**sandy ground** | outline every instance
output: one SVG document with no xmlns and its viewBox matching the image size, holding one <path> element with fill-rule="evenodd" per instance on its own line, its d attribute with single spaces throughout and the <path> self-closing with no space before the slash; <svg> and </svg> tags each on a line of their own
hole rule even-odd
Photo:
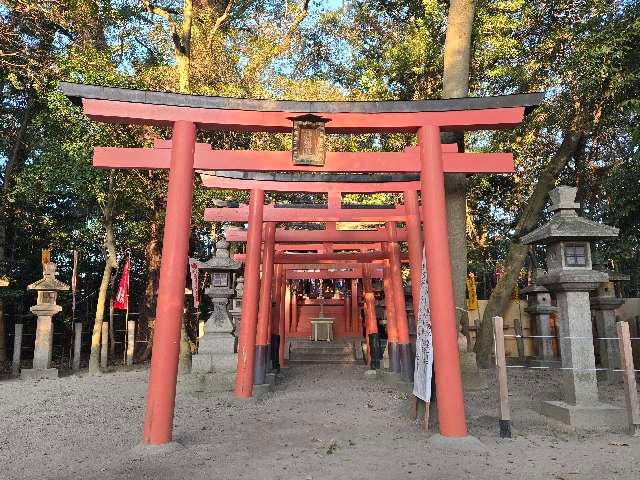
<svg viewBox="0 0 640 480">
<path fill-rule="evenodd" d="M 507 478 L 540 479 L 637 479 L 640 474 L 640 439 L 616 432 L 574 432 L 533 412 L 533 398 L 558 398 L 558 379 L 548 372 L 510 370 L 514 432 L 513 440 L 498 439 L 495 388 L 466 394 L 468 420 L 471 433 L 480 440 L 485 448 L 469 452 L 434 448 L 428 436 L 407 416 L 409 404 L 406 395 L 391 385 L 365 379 L 361 366 L 290 367 L 273 393 L 259 401 L 237 401 L 223 394 L 178 394 L 173 438 L 182 445 L 161 454 L 147 455 L 134 448 L 141 438 L 147 372 L 143 370 L 113 373 L 95 377 L 84 375 L 37 382 L 14 380 L 0 381 L 0 479 L 9 479 L 313 479 L 484 479 Z M 622 406 L 621 386 L 601 387 L 603 397 Z"/>
</svg>

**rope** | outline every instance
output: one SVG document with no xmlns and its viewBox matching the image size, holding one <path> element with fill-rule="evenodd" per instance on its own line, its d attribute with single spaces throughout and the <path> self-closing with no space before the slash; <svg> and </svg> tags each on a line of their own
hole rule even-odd
<svg viewBox="0 0 640 480">
<path fill-rule="evenodd" d="M 548 338 L 561 340 L 566 339 L 579 339 L 602 340 L 619 340 L 619 337 L 591 337 L 587 336 L 581 337 L 582 336 L 566 337 L 558 337 L 554 336 L 534 335 L 528 336 L 522 335 L 518 335 L 506 334 L 502 337 L 509 338 Z M 640 340 L 640 337 L 631 337 L 630 340 Z"/>
<path fill-rule="evenodd" d="M 533 369 L 556 370 L 571 370 L 581 372 L 605 371 L 616 372 L 625 372 L 628 370 L 622 369 L 597 368 L 591 369 L 580 369 L 569 367 L 562 367 L 540 366 L 511 365 L 507 365 L 506 368 L 523 369 Z M 630 371 L 640 372 L 640 369 L 634 369 Z"/>
</svg>

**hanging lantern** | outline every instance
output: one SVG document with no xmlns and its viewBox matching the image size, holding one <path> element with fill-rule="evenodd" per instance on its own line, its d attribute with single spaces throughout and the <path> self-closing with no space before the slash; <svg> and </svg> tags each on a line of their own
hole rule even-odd
<svg viewBox="0 0 640 480">
<path fill-rule="evenodd" d="M 325 162 L 325 125 L 330 119 L 311 114 L 306 114 L 296 117 L 289 117 L 293 122 L 293 142 L 292 157 L 294 165 L 324 166 Z"/>
</svg>

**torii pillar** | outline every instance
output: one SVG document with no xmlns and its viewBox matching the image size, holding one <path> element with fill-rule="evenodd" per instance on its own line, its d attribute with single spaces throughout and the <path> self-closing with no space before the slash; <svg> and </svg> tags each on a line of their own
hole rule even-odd
<svg viewBox="0 0 640 480">
<path fill-rule="evenodd" d="M 250 192 L 249 215 L 249 222 L 247 236 L 245 270 L 245 292 L 243 297 L 242 312 L 240 324 L 238 344 L 238 362 L 235 393 L 239 398 L 248 398 L 252 396 L 256 333 L 258 310 L 260 275 L 260 266 L 263 220 L 264 190 L 254 189 Z"/>
<path fill-rule="evenodd" d="M 401 376 L 408 381 L 413 381 L 413 357 L 410 341 L 408 323 L 402 278 L 400 254 L 397 231 L 397 227 L 395 222 L 387 222 L 386 227 L 389 233 L 389 242 L 388 247 L 391 283 L 395 308 L 395 321 L 397 333 L 397 345 Z"/>
<path fill-rule="evenodd" d="M 254 384 L 261 385 L 265 383 L 269 349 L 268 347 L 270 339 L 269 334 L 269 326 L 271 310 L 271 295 L 274 267 L 275 226 L 275 222 L 265 222 L 264 227 L 264 234 L 265 238 L 263 254 L 262 269 L 262 278 L 260 284 L 260 293 L 256 339 L 254 366 Z"/>
<path fill-rule="evenodd" d="M 170 442 L 172 438 L 173 419 L 184 300 L 194 182 L 193 177 L 196 125 L 191 122 L 181 120 L 174 122 L 167 199 L 167 204 L 157 304 L 157 311 L 148 386 L 143 439 L 144 444 L 162 444 Z"/>
<path fill-rule="evenodd" d="M 420 179 L 421 185 L 426 264 L 429 281 L 429 295 L 432 324 L 434 355 L 434 364 L 440 433 L 447 437 L 463 437 L 467 434 L 455 318 L 455 305 L 453 292 L 445 198 L 443 164 L 439 126 L 428 125 L 418 129 L 418 142 L 420 150 L 421 170 Z"/>
<path fill-rule="evenodd" d="M 364 294 L 365 330 L 368 346 L 369 362 L 370 368 L 374 370 L 380 368 L 380 352 L 378 332 L 377 321 L 375 311 L 375 303 L 374 294 L 372 286 L 371 275 L 367 264 L 362 266 Z"/>
<path fill-rule="evenodd" d="M 422 238 L 418 197 L 416 189 L 403 192 L 404 201 L 407 217 L 406 221 L 407 227 L 407 238 L 410 268 L 411 288 L 414 320 L 417 324 L 420 302 L 420 286 L 423 250 L 424 248 Z"/>
</svg>

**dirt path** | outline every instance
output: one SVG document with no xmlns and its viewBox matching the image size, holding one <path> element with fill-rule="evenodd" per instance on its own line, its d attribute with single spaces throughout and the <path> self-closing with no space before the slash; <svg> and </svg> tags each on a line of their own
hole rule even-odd
<svg viewBox="0 0 640 480">
<path fill-rule="evenodd" d="M 0 381 L 0 478 L 5 479 L 255 479 L 465 479 L 523 478 L 530 479 L 637 479 L 640 471 L 640 441 L 618 433 L 594 432 L 573 432 L 534 413 L 530 408 L 533 396 L 557 397 L 557 380 L 546 372 L 510 371 L 515 438 L 509 441 L 497 439 L 496 398 L 493 390 L 467 394 L 467 413 L 471 431 L 484 445 L 486 450 L 467 453 L 434 449 L 427 436 L 407 418 L 408 400 L 395 387 L 364 379 L 362 367 L 291 367 L 275 392 L 262 401 L 240 402 L 226 395 L 178 394 L 174 437 L 183 447 L 147 458 L 131 448 L 140 441 L 146 388 L 146 371 L 120 372 L 97 377 L 75 376 L 42 382 Z M 621 404 L 618 388 L 604 389 L 604 396 Z"/>
</svg>

